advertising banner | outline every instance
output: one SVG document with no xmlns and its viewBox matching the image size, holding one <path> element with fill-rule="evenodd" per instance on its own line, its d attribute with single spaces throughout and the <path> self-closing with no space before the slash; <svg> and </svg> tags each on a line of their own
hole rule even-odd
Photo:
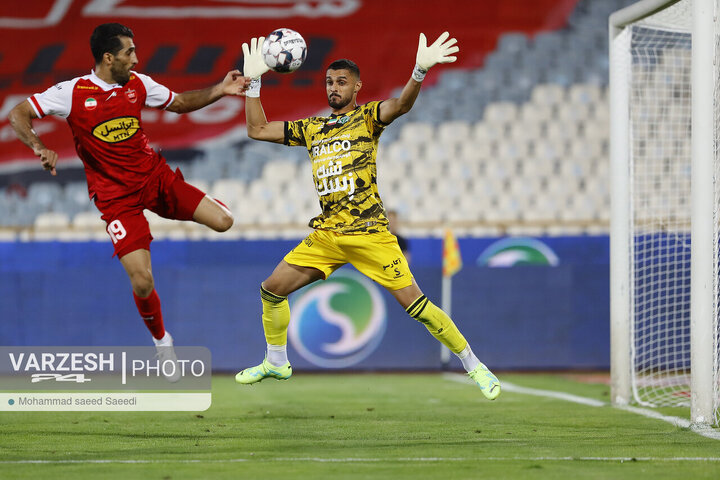
<svg viewBox="0 0 720 480">
<path fill-rule="evenodd" d="M 453 276 L 452 317 L 481 360 L 496 369 L 532 369 L 603 368 L 609 366 L 609 242 L 607 237 L 581 237 L 458 239 L 464 267 Z M 0 345 L 13 347 L 47 345 L 151 345 L 151 337 L 137 313 L 125 272 L 112 255 L 110 242 L 50 243 L 0 243 Z M 162 304 L 165 325 L 179 346 L 206 346 L 212 353 L 213 369 L 234 372 L 261 362 L 266 346 L 261 319 L 260 285 L 297 241 L 174 242 L 162 241 L 153 242 L 153 273 Z M 349 266 L 343 267 L 326 280 L 316 282 L 290 295 L 291 316 L 288 351 L 295 370 L 357 369 L 362 370 L 420 370 L 440 368 L 440 345 L 421 324 L 409 316 L 390 293 Z M 424 294 L 439 307 L 442 276 L 442 239 L 410 239 L 412 273 Z M 458 360 L 452 355 L 450 368 L 461 368 Z"/>
</svg>

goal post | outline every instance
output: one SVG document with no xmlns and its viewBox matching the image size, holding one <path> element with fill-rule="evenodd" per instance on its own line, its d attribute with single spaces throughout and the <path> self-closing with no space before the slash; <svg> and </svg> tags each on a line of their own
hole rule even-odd
<svg viewBox="0 0 720 480">
<path fill-rule="evenodd" d="M 718 90 L 717 0 L 643 0 L 612 14 L 609 20 L 610 42 L 611 263 L 611 401 L 618 405 L 634 402 L 647 406 L 690 406 L 692 422 L 702 425 L 719 423 L 718 326 L 718 215 L 720 168 L 717 134 L 720 121 L 720 94 Z"/>
<path fill-rule="evenodd" d="M 715 111 L 720 108 L 716 83 L 718 70 L 715 26 L 717 11 L 717 0 L 693 0 L 692 94 L 692 129 L 691 262 L 691 420 L 696 424 L 717 424 L 718 366 L 717 350 L 718 332 L 717 318 L 718 314 L 718 260 L 717 249 L 718 245 L 716 181 L 715 157 L 717 128 Z"/>
</svg>

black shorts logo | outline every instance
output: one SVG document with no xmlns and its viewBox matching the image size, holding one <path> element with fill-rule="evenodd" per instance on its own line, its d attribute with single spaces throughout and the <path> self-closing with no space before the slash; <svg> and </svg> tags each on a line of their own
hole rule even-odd
<svg viewBox="0 0 720 480">
<path fill-rule="evenodd" d="M 383 271 L 385 271 L 389 268 L 399 265 L 402 263 L 402 258 L 400 257 L 394 260 L 394 261 L 386 265 L 383 265 Z M 397 274 L 400 275 L 397 268 L 395 268 L 395 271 L 399 273 Z"/>
</svg>

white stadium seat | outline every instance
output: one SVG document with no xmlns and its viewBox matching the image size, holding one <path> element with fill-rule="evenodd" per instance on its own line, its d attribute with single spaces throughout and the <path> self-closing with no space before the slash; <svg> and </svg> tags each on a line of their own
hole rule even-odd
<svg viewBox="0 0 720 480">
<path fill-rule="evenodd" d="M 534 87 L 531 94 L 531 102 L 536 105 L 543 106 L 551 106 L 558 105 L 564 102 L 566 93 L 564 88 L 560 85 L 556 84 L 541 84 Z"/>
<path fill-rule="evenodd" d="M 425 143 L 431 141 L 434 137 L 435 129 L 431 124 L 416 122 L 408 122 L 403 125 L 400 135 L 400 138 L 404 141 L 412 143 Z"/>
<path fill-rule="evenodd" d="M 494 124 L 506 124 L 514 122 L 517 118 L 518 114 L 518 109 L 516 104 L 511 102 L 496 102 L 488 105 L 485 110 L 483 118 L 483 122 Z"/>
<path fill-rule="evenodd" d="M 450 122 L 445 122 L 439 125 L 437 129 L 437 137 L 439 141 L 446 142 L 454 142 L 458 143 L 470 138 L 471 134 L 471 126 L 468 122 L 462 121 L 448 121 Z"/>
</svg>

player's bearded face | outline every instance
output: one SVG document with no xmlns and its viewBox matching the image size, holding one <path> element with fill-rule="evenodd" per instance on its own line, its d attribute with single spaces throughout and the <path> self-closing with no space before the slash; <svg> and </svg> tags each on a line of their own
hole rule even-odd
<svg viewBox="0 0 720 480">
<path fill-rule="evenodd" d="M 110 72 L 114 81 L 120 85 L 124 85 L 129 81 L 131 69 L 138 63 L 137 57 L 135 51 L 135 47 L 132 39 L 127 37 L 120 37 L 123 47 L 118 53 L 114 55 L 110 68 Z"/>
<path fill-rule="evenodd" d="M 342 109 L 349 104 L 354 101 L 356 90 L 360 81 L 348 70 L 328 70 L 326 77 L 326 90 L 329 106 L 336 110 Z"/>
</svg>

